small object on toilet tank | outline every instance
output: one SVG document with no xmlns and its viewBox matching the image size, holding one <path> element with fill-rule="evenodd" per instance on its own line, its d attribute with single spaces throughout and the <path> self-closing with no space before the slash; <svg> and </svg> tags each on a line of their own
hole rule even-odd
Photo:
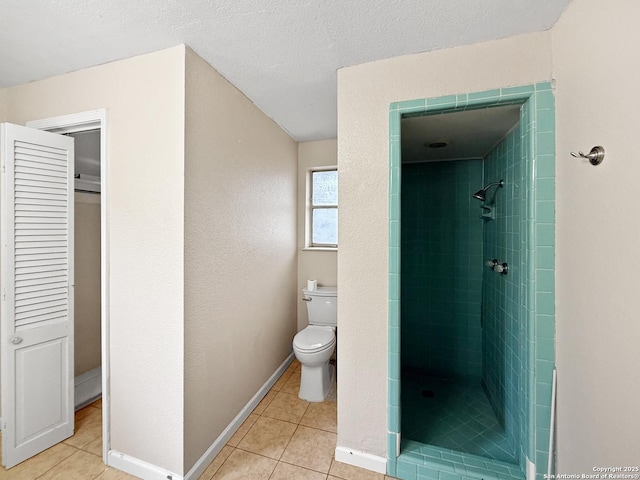
<svg viewBox="0 0 640 480">
<path fill-rule="evenodd" d="M 317 281 L 315 280 L 308 280 L 307 285 L 307 290 L 312 291 L 316 290 L 317 286 Z"/>
</svg>

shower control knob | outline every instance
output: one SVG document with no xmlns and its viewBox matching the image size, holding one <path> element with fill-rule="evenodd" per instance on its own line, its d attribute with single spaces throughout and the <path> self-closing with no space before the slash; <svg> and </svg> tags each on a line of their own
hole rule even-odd
<svg viewBox="0 0 640 480">
<path fill-rule="evenodd" d="M 503 275 L 506 275 L 508 272 L 508 264 L 506 263 L 496 263 L 493 267 L 494 271 Z"/>
<path fill-rule="evenodd" d="M 495 272 L 498 273 L 505 275 L 508 273 L 508 268 L 509 268 L 507 263 L 501 263 L 496 259 L 492 259 L 494 260 L 487 261 L 486 260 L 485 265 Z"/>
</svg>

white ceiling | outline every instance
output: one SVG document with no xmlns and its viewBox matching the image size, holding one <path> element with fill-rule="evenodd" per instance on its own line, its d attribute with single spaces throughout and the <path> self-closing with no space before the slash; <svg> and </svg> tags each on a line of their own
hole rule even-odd
<svg viewBox="0 0 640 480">
<path fill-rule="evenodd" d="M 336 71 L 342 67 L 407 54 L 468 44 L 549 29 L 571 0 L 190 0 L 0 0 L 0 86 L 11 86 L 185 43 L 242 91 L 262 110 L 299 141 L 336 138 Z"/>
<path fill-rule="evenodd" d="M 407 163 L 484 158 L 506 135 L 520 120 L 520 105 L 503 106 L 440 114 L 403 118 L 401 124 L 401 140 L 402 162 Z M 446 143 L 447 147 L 437 148 L 429 148 L 429 144 L 440 142 Z"/>
</svg>

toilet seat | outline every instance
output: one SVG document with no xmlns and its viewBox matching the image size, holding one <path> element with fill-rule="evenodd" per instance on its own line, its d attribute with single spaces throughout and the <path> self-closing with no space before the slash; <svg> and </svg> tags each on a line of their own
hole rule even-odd
<svg viewBox="0 0 640 480">
<path fill-rule="evenodd" d="M 296 334 L 293 341 L 294 348 L 301 352 L 310 353 L 319 352 L 333 347 L 335 343 L 335 337 L 333 329 L 331 327 L 310 325 Z"/>
</svg>

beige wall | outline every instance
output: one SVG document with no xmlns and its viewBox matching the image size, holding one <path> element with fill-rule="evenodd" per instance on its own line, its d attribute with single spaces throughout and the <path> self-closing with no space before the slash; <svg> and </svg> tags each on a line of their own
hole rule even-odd
<svg viewBox="0 0 640 480">
<path fill-rule="evenodd" d="M 0 122 L 4 122 L 7 120 L 7 116 L 6 93 L 6 89 L 0 87 Z"/>
<path fill-rule="evenodd" d="M 297 144 L 240 92 L 193 52 L 187 51 L 185 202 L 185 434 L 184 466 L 187 472 L 291 352 L 291 342 L 296 330 L 296 204 Z"/>
<path fill-rule="evenodd" d="M 305 250 L 306 179 L 308 170 L 312 167 L 327 166 L 337 166 L 337 140 L 326 140 L 324 141 L 304 142 L 298 144 L 298 174 L 297 207 L 298 267 L 296 296 L 297 300 L 297 327 L 300 331 L 308 325 L 308 319 L 305 302 L 303 302 L 301 290 L 305 288 L 309 279 L 316 279 L 319 285 L 328 286 L 337 286 L 337 251 L 331 251 Z"/>
<path fill-rule="evenodd" d="M 77 376 L 101 365 L 101 264 L 101 254 L 100 229 L 101 225 L 100 202 L 100 195 L 76 192 L 75 196 L 74 275 L 75 279 L 74 298 L 74 352 L 75 374 Z"/>
<path fill-rule="evenodd" d="M 638 434 L 640 427 L 638 400 L 640 396 L 640 302 L 638 273 L 640 269 L 640 220 L 638 141 L 640 113 L 634 100 L 640 84 L 640 65 L 638 61 L 640 4 L 634 0 L 603 3 L 597 0 L 574 0 L 553 29 L 553 70 L 556 81 L 557 143 L 557 203 L 556 256 L 558 407 L 558 465 L 560 473 L 591 473 L 594 466 L 635 466 L 639 460 Z M 571 157 L 569 151 L 588 150 L 595 145 L 603 145 L 606 151 L 604 163 L 597 168 Z M 597 35 L 575 34 L 586 25 L 596 26 Z"/>
<path fill-rule="evenodd" d="M 111 448 L 176 473 L 182 473 L 183 457 L 183 371 L 184 135 L 184 46 L 174 48 L 7 89 L 8 121 L 21 124 L 33 120 L 103 108 L 108 109 L 108 159 L 110 272 L 109 285 L 111 384 Z"/>
<path fill-rule="evenodd" d="M 340 219 L 338 261 L 338 282 L 340 289 L 338 316 L 340 339 L 338 346 L 338 376 L 340 383 L 338 402 L 338 445 L 380 456 L 386 456 L 387 398 L 388 199 L 389 154 L 388 149 L 389 104 L 398 101 L 477 91 L 551 80 L 550 33 L 541 33 L 463 47 L 395 58 L 342 69 L 338 73 L 338 144 Z"/>
<path fill-rule="evenodd" d="M 387 228 L 388 104 L 393 101 L 422 98 L 549 80 L 552 75 L 556 82 L 557 180 L 556 280 L 558 395 L 558 468 L 561 473 L 591 473 L 594 466 L 634 464 L 637 459 L 637 434 L 640 423 L 635 399 L 640 395 L 640 360 L 636 343 L 639 336 L 640 299 L 637 294 L 640 254 L 638 249 L 640 208 L 636 192 L 640 169 L 635 153 L 640 114 L 629 103 L 640 79 L 640 64 L 630 61 L 640 40 L 633 19 L 640 15 L 640 4 L 627 0 L 603 7 L 597 0 L 574 0 L 551 32 L 382 61 L 340 70 L 338 80 L 340 194 L 341 210 L 339 264 L 341 299 L 339 306 L 340 344 L 339 444 L 379 455 L 385 455 L 386 411 L 386 347 Z M 568 155 L 570 151 L 587 150 L 597 144 L 605 145 L 607 156 L 602 166 L 593 167 Z M 598 25 L 598 35 L 575 35 L 585 25 Z M 383 262 L 370 262 L 369 258 L 384 258 Z"/>
<path fill-rule="evenodd" d="M 7 121 L 7 115 L 6 108 L 7 110 L 6 101 L 6 89 L 4 88 L 0 88 L 0 122 L 4 122 Z M 1 188 L 0 190 L 0 195 L 1 193 Z"/>
</svg>

